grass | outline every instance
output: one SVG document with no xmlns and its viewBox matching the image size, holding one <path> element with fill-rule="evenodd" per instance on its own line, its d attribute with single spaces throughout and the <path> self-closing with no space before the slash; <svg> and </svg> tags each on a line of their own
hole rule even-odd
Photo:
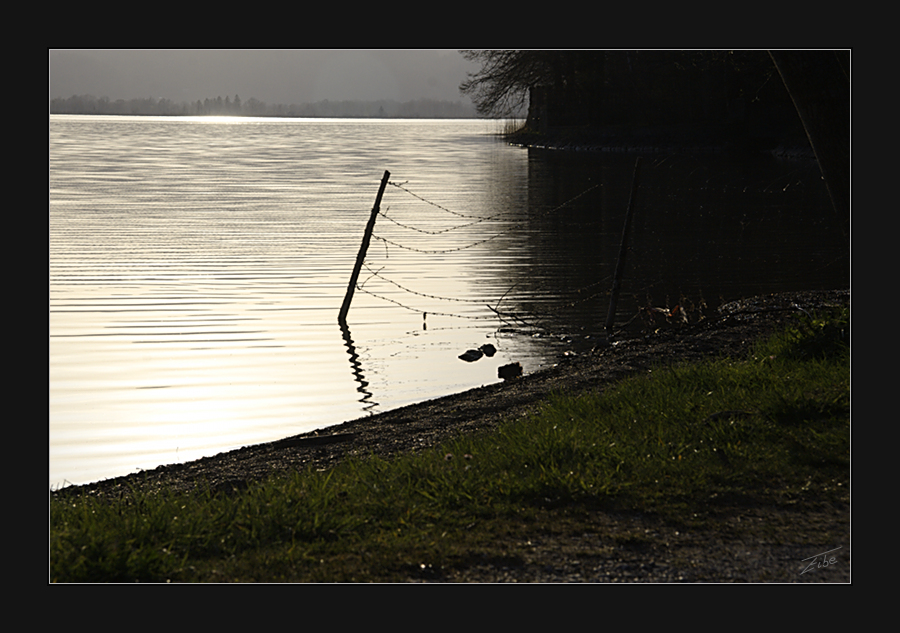
<svg viewBox="0 0 900 633">
<path fill-rule="evenodd" d="M 696 517 L 714 499 L 740 503 L 775 503 L 847 489 L 849 482 L 849 314 L 846 309 L 809 317 L 758 347 L 747 357 L 656 369 L 599 394 L 553 396 L 536 415 L 508 422 L 490 434 L 461 437 L 430 451 L 389 459 L 353 459 L 325 472 L 296 472 L 231 493 L 134 495 L 116 502 L 52 494 L 50 504 L 50 577 L 52 581 L 318 581 L 322 582 L 391 581 L 434 575 L 471 563 L 516 564 L 520 558 L 513 543 L 529 534 L 590 529 L 590 515 L 599 511 L 636 511 L 714 531 L 716 526 Z M 628 543 L 645 536 L 624 534 L 617 537 Z"/>
</svg>

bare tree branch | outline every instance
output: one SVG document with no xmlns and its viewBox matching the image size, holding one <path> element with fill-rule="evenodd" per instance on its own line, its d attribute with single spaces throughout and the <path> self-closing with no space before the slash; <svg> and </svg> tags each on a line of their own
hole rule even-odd
<svg viewBox="0 0 900 633">
<path fill-rule="evenodd" d="M 548 70 L 546 51 L 492 50 L 465 50 L 460 53 L 468 60 L 482 63 L 482 69 L 476 73 L 469 73 L 467 80 L 460 84 L 459 88 L 462 93 L 471 96 L 478 112 L 483 115 L 505 116 L 518 111 L 527 103 L 528 89 L 546 79 Z"/>
</svg>

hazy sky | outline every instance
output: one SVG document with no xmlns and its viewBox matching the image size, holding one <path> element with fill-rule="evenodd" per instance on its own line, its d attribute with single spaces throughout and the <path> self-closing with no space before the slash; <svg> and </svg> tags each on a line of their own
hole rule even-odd
<svg viewBox="0 0 900 633">
<path fill-rule="evenodd" d="M 470 102 L 457 91 L 467 72 L 478 71 L 478 65 L 469 64 L 457 50 L 85 50 L 49 50 L 49 74 L 50 98 L 89 95 L 117 100 L 148 97 L 165 98 L 178 102 L 239 95 L 243 102 L 252 97 L 270 104 L 306 103 L 324 100 L 382 100 L 407 101 L 422 98 Z"/>
</svg>

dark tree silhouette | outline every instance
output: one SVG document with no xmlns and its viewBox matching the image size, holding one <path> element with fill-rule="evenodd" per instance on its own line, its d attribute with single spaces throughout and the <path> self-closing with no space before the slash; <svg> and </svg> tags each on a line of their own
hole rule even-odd
<svg viewBox="0 0 900 633">
<path fill-rule="evenodd" d="M 528 98 L 529 89 L 543 81 L 548 75 L 547 58 L 555 51 L 481 50 L 465 50 L 460 52 L 467 60 L 481 63 L 482 67 L 478 72 L 468 74 L 467 80 L 460 84 L 459 88 L 462 93 L 471 97 L 478 113 L 485 116 L 505 116 L 521 110 Z"/>
<path fill-rule="evenodd" d="M 603 84 L 606 77 L 604 69 L 608 52 L 593 50 L 468 50 L 461 52 L 465 58 L 483 64 L 480 71 L 468 74 L 468 79 L 460 85 L 461 92 L 470 96 L 479 115 L 500 117 L 520 114 L 528 102 L 528 127 L 532 129 L 546 129 L 552 119 L 554 125 L 596 125 L 601 123 Z"/>
</svg>

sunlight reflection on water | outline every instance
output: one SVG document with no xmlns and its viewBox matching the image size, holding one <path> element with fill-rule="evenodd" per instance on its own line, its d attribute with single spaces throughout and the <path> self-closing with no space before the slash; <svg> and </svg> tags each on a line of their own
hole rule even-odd
<svg viewBox="0 0 900 633">
<path fill-rule="evenodd" d="M 485 336 L 491 324 L 440 318 L 432 307 L 431 330 L 424 329 L 422 316 L 363 293 L 356 293 L 349 318 L 357 359 L 351 359 L 336 317 L 383 168 L 421 184 L 420 191 L 447 204 L 482 209 L 490 203 L 483 188 L 471 186 L 475 174 L 524 166 L 524 152 L 495 142 L 493 122 L 380 122 L 309 120 L 203 121 L 142 118 L 51 117 L 50 312 L 50 483 L 89 481 L 320 428 L 373 412 L 497 380 L 493 366 L 461 367 L 456 355 Z M 429 292 L 457 296 L 472 293 L 450 259 L 392 254 L 398 279 L 426 284 Z M 417 205 L 414 220 L 427 223 L 432 208 L 389 191 L 381 208 L 398 214 Z M 363 376 L 368 394 L 358 391 Z"/>
<path fill-rule="evenodd" d="M 217 121 L 184 118 L 51 116 L 50 129 L 50 483 L 82 483 L 318 429 L 376 412 L 494 382 L 500 365 L 519 360 L 528 373 L 555 363 L 564 350 L 590 347 L 602 330 L 634 158 L 566 156 L 509 146 L 493 136 L 503 125 L 493 121 L 299 120 L 262 119 Z M 620 306 L 623 321 L 647 295 L 657 302 L 681 292 L 712 300 L 762 288 L 769 291 L 809 287 L 811 276 L 827 286 L 845 277 L 826 268 L 842 247 L 810 232 L 810 216 L 822 202 L 819 189 L 787 202 L 764 199 L 724 203 L 699 189 L 715 180 L 695 163 L 676 157 L 650 171 L 636 224 L 632 279 Z M 392 180 L 425 200 L 389 185 L 348 319 L 349 331 L 342 332 L 336 319 L 382 173 L 388 169 Z M 775 174 L 809 183 L 808 171 L 767 164 L 751 183 L 758 197 Z M 717 234 L 701 236 L 689 220 L 700 205 L 712 206 Z M 763 210 L 789 244 L 771 250 L 772 238 L 746 217 Z M 465 364 L 457 355 L 490 340 L 499 348 L 496 356 Z M 669 186 L 696 186 L 698 198 L 678 200 Z M 814 211 L 784 215 L 780 206 L 801 204 Z M 532 328 L 532 313 L 548 313 L 544 329 Z M 488 306 L 521 316 L 500 321 Z M 802 233 L 822 251 L 813 252 L 795 237 Z M 576 197 L 561 213 L 551 211 Z"/>
</svg>

